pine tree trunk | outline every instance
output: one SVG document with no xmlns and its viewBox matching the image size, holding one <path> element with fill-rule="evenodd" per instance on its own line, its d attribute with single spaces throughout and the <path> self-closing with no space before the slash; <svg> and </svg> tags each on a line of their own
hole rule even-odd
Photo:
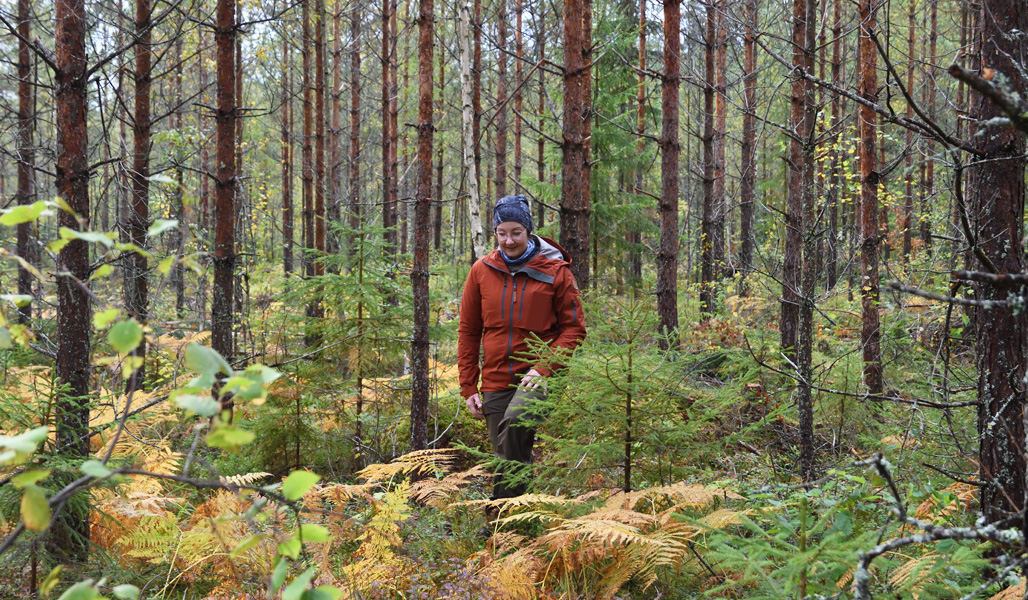
<svg viewBox="0 0 1028 600">
<path fill-rule="evenodd" d="M 780 321 L 781 347 L 789 356 L 794 356 L 797 342 L 802 281 L 803 221 L 803 145 L 807 140 L 808 132 L 803 129 L 806 82 L 802 77 L 794 74 L 791 87 L 789 127 L 791 131 L 788 164 L 787 198 L 785 220 L 786 235 L 782 273 L 782 297 Z M 793 4 L 792 23 L 793 68 L 804 68 L 806 64 L 804 51 L 807 26 L 805 4 L 802 0 L 795 0 Z"/>
<path fill-rule="evenodd" d="M 355 235 L 360 227 L 363 219 L 363 213 L 360 200 L 360 145 L 361 123 L 360 114 L 361 98 L 360 94 L 361 90 L 361 11 L 351 11 L 350 30 L 350 102 L 349 106 L 350 118 L 349 161 L 349 213 L 351 235 Z M 353 249 L 354 243 L 351 239 L 349 246 Z"/>
<path fill-rule="evenodd" d="M 536 139 L 536 147 L 537 179 L 539 183 L 545 182 L 545 139 L 542 133 L 546 124 L 545 111 L 545 100 L 546 96 L 544 72 L 540 70 L 538 76 L 538 100 L 537 109 L 539 134 Z M 537 15 L 537 41 L 539 49 L 539 60 L 543 61 L 546 57 L 545 34 L 545 19 Z M 536 219 L 540 228 L 546 224 L 546 216 L 545 207 L 540 198 L 536 205 Z"/>
<path fill-rule="evenodd" d="M 498 4 L 498 12 L 496 21 L 497 31 L 496 44 L 497 48 L 496 110 L 495 123 L 496 141 L 495 152 L 495 186 L 497 198 L 507 196 L 507 98 L 507 58 L 506 25 L 507 15 L 506 4 L 507 0 L 496 0 Z"/>
<path fill-rule="evenodd" d="M 473 252 L 473 261 L 485 256 L 485 240 L 480 208 L 478 168 L 478 163 L 475 149 L 477 144 L 475 109 L 474 102 L 474 84 L 472 72 L 471 45 L 469 28 L 471 18 L 469 0 L 461 0 L 459 5 L 460 15 L 459 33 L 460 43 L 461 72 L 462 132 L 463 159 L 468 197 L 468 208 L 470 217 Z"/>
<path fill-rule="evenodd" d="M 590 0 L 566 0 L 564 6 L 564 70 L 563 79 L 564 101 L 563 122 L 562 195 L 560 207 L 561 230 L 559 242 L 572 258 L 571 270 L 580 288 L 587 289 L 589 285 L 590 186 L 588 165 L 590 141 L 587 137 L 587 120 L 591 118 L 589 111 L 589 85 L 590 69 L 584 60 L 586 41 L 585 23 L 586 5 Z"/>
<path fill-rule="evenodd" d="M 717 16 L 715 38 L 715 57 L 716 63 L 714 84 L 715 88 L 715 106 L 713 140 L 714 161 L 713 166 L 713 198 L 711 231 L 712 235 L 711 244 L 713 275 L 712 285 L 726 275 L 726 215 L 727 211 L 726 192 L 726 173 L 725 152 L 727 109 L 727 21 L 725 0 L 717 0 L 716 5 Z M 716 289 L 711 288 L 712 298 L 716 298 Z"/>
<path fill-rule="evenodd" d="M 429 347 L 430 343 L 429 326 L 429 236 L 430 208 L 432 197 L 433 107 L 433 47 L 434 9 L 433 0 L 420 0 L 418 57 L 419 73 L 418 79 L 419 99 L 418 122 L 418 163 L 419 172 L 415 210 L 415 225 L 413 263 L 411 273 L 414 321 L 411 354 L 412 380 L 411 432 L 411 450 L 419 450 L 428 448 L 427 428 L 429 401 Z"/>
<path fill-rule="evenodd" d="M 390 70 L 391 65 L 390 54 L 392 44 L 390 22 L 392 0 L 382 0 L 381 83 L 382 164 L 382 194 L 383 198 L 382 217 L 382 224 L 385 229 L 384 240 L 391 249 L 396 247 L 396 219 L 395 206 L 391 201 L 391 192 L 393 185 L 390 179 L 392 172 L 390 168 L 392 151 L 391 144 L 394 139 L 391 134 L 390 103 L 390 83 L 391 79 Z"/>
<path fill-rule="evenodd" d="M 396 228 L 399 224 L 399 140 L 398 117 L 399 113 L 398 58 L 398 0 L 391 0 L 390 19 L 390 50 L 389 54 L 390 68 L 389 109 L 390 133 L 389 146 L 390 151 L 389 162 L 389 209 L 394 227 L 391 233 L 392 247 L 393 254 L 399 250 L 398 240 L 399 232 Z"/>
<path fill-rule="evenodd" d="M 520 187 L 522 174 L 522 132 L 523 126 L 522 122 L 523 108 L 523 62 L 524 54 L 522 26 L 523 22 L 523 9 L 522 0 L 515 0 L 515 69 L 514 116 L 514 180 Z M 518 194 L 521 190 L 515 190 Z"/>
<path fill-rule="evenodd" d="M 714 254 L 713 245 L 715 237 L 714 230 L 715 209 L 714 198 L 714 109 L 717 20 L 717 4 L 712 1 L 707 4 L 704 35 L 705 64 L 703 88 L 704 103 L 703 118 L 703 185 L 700 251 L 701 286 L 699 294 L 701 313 L 711 313 L 716 309 L 714 301 Z"/>
<path fill-rule="evenodd" d="M 57 325 L 57 380 L 64 390 L 55 405 L 56 442 L 54 452 L 71 461 L 89 456 L 89 437 L 91 338 L 91 302 L 88 288 L 89 266 L 89 249 L 85 241 L 74 239 L 62 248 L 57 257 L 56 272 L 68 274 L 57 278 L 58 296 Z M 88 161 L 86 37 L 87 19 L 84 0 L 67 0 L 55 4 L 55 97 L 57 145 L 56 170 L 56 192 L 78 215 L 82 222 L 66 211 L 59 211 L 58 225 L 76 230 L 89 230 L 89 212 Z M 86 512 L 69 508 L 62 513 L 62 521 L 52 529 L 52 545 L 68 560 L 77 561 L 86 558 L 89 527 Z"/>
<path fill-rule="evenodd" d="M 328 132 L 329 136 L 328 181 L 328 205 L 326 209 L 326 252 L 332 256 L 340 251 L 340 241 L 334 229 L 341 221 L 341 160 L 340 156 L 341 94 L 342 85 L 341 64 L 342 60 L 341 37 L 341 22 L 342 4 L 340 0 L 336 0 L 334 4 L 333 20 L 332 81 L 331 104 L 331 126 Z"/>
<path fill-rule="evenodd" d="M 150 105 L 151 77 L 151 0 L 136 0 L 135 30 L 137 42 L 135 46 L 133 141 L 133 164 L 131 176 L 131 191 L 129 212 L 127 220 L 127 240 L 140 248 L 146 248 L 149 224 L 149 185 L 150 169 L 149 162 L 151 124 Z M 148 277 L 146 256 L 131 251 L 125 256 L 124 299 L 127 310 L 143 324 L 148 320 Z M 133 352 L 133 356 L 146 357 L 145 338 Z M 136 374 L 136 380 L 140 382 L 145 379 L 145 366 L 140 366 Z M 128 384 L 131 388 L 136 383 L 130 380 Z"/>
<path fill-rule="evenodd" d="M 680 0 L 665 0 L 663 7 L 664 40 L 662 90 L 662 127 L 660 143 L 661 154 L 660 241 L 657 257 L 657 278 L 656 295 L 661 334 L 666 337 L 669 347 L 678 347 L 678 313 L 677 278 L 679 252 L 678 211 L 679 183 L 679 156 L 681 149 L 679 138 L 679 89 L 681 77 L 680 57 L 681 49 L 681 23 Z"/>
<path fill-rule="evenodd" d="M 235 123 L 237 119 L 235 53 L 236 45 L 235 12 L 236 8 L 234 0 L 218 0 L 216 16 L 217 121 L 215 230 L 214 257 L 214 281 L 211 307 L 212 323 L 212 348 L 230 360 L 233 354 L 233 315 L 235 248 L 236 193 L 236 166 Z"/>
<path fill-rule="evenodd" d="M 289 36 L 283 33 L 282 46 L 283 66 L 281 76 L 281 166 L 282 180 L 281 184 L 283 225 L 283 273 L 288 277 L 293 271 L 294 217 L 292 190 L 292 175 L 291 110 L 291 78 L 290 45 Z"/>
<path fill-rule="evenodd" d="M 973 311 L 978 372 L 978 418 L 980 478 L 986 483 L 981 489 L 981 510 L 987 522 L 992 523 L 1013 515 L 1025 506 L 1026 483 L 1024 406 L 1026 393 L 1023 385 L 1028 351 L 1028 316 L 1021 310 L 1002 307 L 986 310 L 979 307 Z M 975 256 L 987 258 L 992 264 L 984 264 L 980 257 L 976 268 L 1000 274 L 1023 273 L 1025 268 L 1022 240 L 1025 196 L 1026 134 L 1014 127 L 993 125 L 973 137 L 975 147 L 983 153 L 969 169 L 966 190 L 972 231 L 976 238 L 967 242 L 980 247 Z M 996 80 L 1002 75 L 1012 90 L 1024 90 L 1027 83 L 1023 70 L 1028 43 L 1014 33 L 1028 31 L 1028 15 L 1021 0 L 983 0 L 979 6 L 977 34 L 982 68 L 994 69 Z M 983 123 L 1004 116 L 1004 112 L 986 99 L 974 93 L 971 108 L 972 122 Z M 1006 301 L 1011 293 L 1022 293 L 1009 286 L 980 283 L 976 285 L 976 299 Z"/>
<path fill-rule="evenodd" d="M 836 141 L 831 156 L 829 181 L 828 236 L 826 263 L 826 285 L 829 290 L 833 289 L 837 283 L 838 273 L 839 239 L 839 206 L 842 193 L 842 180 L 840 175 L 842 151 Z M 842 0 L 833 0 L 834 11 L 832 33 L 832 55 L 831 76 L 833 84 L 842 87 L 842 54 L 843 38 L 841 6 Z M 840 94 L 833 94 L 831 101 L 831 128 L 837 126 L 842 118 L 842 103 Z"/>
<path fill-rule="evenodd" d="M 744 45 L 744 61 L 743 90 L 744 111 L 742 129 L 740 187 L 740 233 L 741 243 L 739 264 L 745 275 L 753 270 L 754 237 L 753 232 L 756 168 L 756 90 L 757 78 L 756 45 L 755 41 L 758 30 L 758 0 L 747 0 Z"/>
<path fill-rule="evenodd" d="M 646 27 L 647 23 L 646 6 L 646 0 L 640 0 L 638 7 L 639 26 L 638 45 L 638 70 L 636 100 L 636 153 L 641 157 L 646 149 L 645 128 L 646 78 Z M 627 234 L 627 240 L 630 245 L 630 286 L 637 287 L 642 281 L 641 232 L 634 230 Z M 644 169 L 638 167 L 634 173 L 634 194 L 643 194 L 644 180 Z"/>
<path fill-rule="evenodd" d="M 814 299 L 817 285 L 819 260 L 817 249 L 820 243 L 820 226 L 816 212 L 817 190 L 815 176 L 816 163 L 814 139 L 817 107 L 814 85 L 808 80 L 802 80 L 802 122 L 797 132 L 806 143 L 802 144 L 801 164 L 795 165 L 801 171 L 802 211 L 802 283 L 798 315 L 796 357 L 798 376 L 797 405 L 798 411 L 800 476 L 805 483 L 815 479 L 814 424 L 813 416 L 812 379 L 813 375 L 812 362 Z M 796 29 L 802 28 L 802 66 L 807 73 L 813 72 L 816 47 L 817 0 L 795 0 L 794 16 L 802 15 L 802 25 L 794 22 Z"/>
<path fill-rule="evenodd" d="M 926 161 L 924 183 L 922 187 L 922 201 L 920 207 L 919 235 L 925 248 L 929 248 L 932 244 L 930 214 L 932 201 L 935 196 L 935 172 L 934 145 L 932 140 L 926 140 L 928 157 Z M 934 119 L 935 115 L 936 92 L 938 87 L 934 75 L 934 67 L 936 59 L 937 43 L 937 0 L 927 0 L 929 4 L 929 34 L 928 67 L 926 71 L 929 75 L 926 85 L 927 95 L 926 110 L 929 118 Z M 961 136 L 962 119 L 957 118 L 957 136 Z M 958 108 L 963 106 L 962 100 L 958 100 Z M 962 41 L 961 48 L 965 47 Z"/>
<path fill-rule="evenodd" d="M 32 204 L 35 200 L 35 155 L 33 145 L 33 137 L 35 118 L 35 108 L 32 90 L 34 83 L 32 75 L 32 53 L 27 41 L 31 39 L 31 4 L 29 0 L 18 0 L 18 31 L 19 35 L 17 72 L 18 78 L 18 113 L 17 204 L 22 205 Z M 36 264 L 32 243 L 33 223 L 24 223 L 17 226 L 16 252 L 27 264 Z M 33 279 L 31 273 L 19 263 L 17 290 L 20 295 L 31 296 Z M 27 303 L 19 308 L 20 319 L 23 323 L 32 317 L 32 303 Z"/>
<path fill-rule="evenodd" d="M 172 193 L 172 208 L 170 218 L 178 221 L 178 226 L 170 232 L 169 242 L 174 251 L 176 259 L 171 272 L 171 283 L 175 293 L 176 315 L 183 315 L 185 308 L 185 266 L 182 261 L 185 245 L 185 232 L 190 231 L 184 199 L 184 170 L 177 164 L 182 158 L 181 153 L 176 153 L 174 175 L 175 187 Z M 183 128 L 182 107 L 184 103 L 183 92 L 183 43 L 182 36 L 177 36 L 174 42 L 174 53 L 176 58 L 175 71 L 172 83 L 172 94 L 175 107 L 171 117 L 172 130 L 179 131 Z"/>
<path fill-rule="evenodd" d="M 326 58 L 325 23 L 326 17 L 325 0 L 315 0 L 315 63 L 314 67 L 315 79 L 314 135 L 315 147 L 315 174 L 314 187 L 315 191 L 314 224 L 315 233 L 314 246 L 317 259 L 314 264 L 315 276 L 324 275 L 324 264 L 322 260 L 326 250 L 326 151 L 325 147 L 326 119 Z M 323 303 L 315 299 L 316 306 L 315 315 L 319 317 L 324 315 Z"/>
<path fill-rule="evenodd" d="M 859 109 L 860 164 L 861 174 L 861 197 L 860 206 L 862 279 L 860 284 L 862 313 L 862 354 L 864 366 L 864 381 L 869 394 L 881 394 L 883 390 L 883 376 L 881 360 L 878 305 L 879 301 L 879 263 L 880 233 L 878 221 L 878 189 L 880 178 L 878 171 L 876 149 L 877 127 L 877 114 L 871 109 L 862 105 Z M 860 9 L 859 52 L 860 56 L 860 93 L 863 98 L 877 103 L 877 53 L 871 33 L 875 31 L 878 0 L 861 0 Z"/>
<path fill-rule="evenodd" d="M 906 155 L 904 172 L 905 186 L 905 192 L 901 230 L 903 235 L 902 248 L 902 254 L 904 262 L 908 262 L 912 250 L 913 208 L 915 200 L 913 162 L 913 151 Z M 909 93 L 913 95 L 914 85 L 916 35 L 915 20 L 916 0 L 909 0 L 908 17 L 908 55 L 906 87 Z M 912 129 L 907 128 L 905 142 L 908 150 L 912 148 L 914 137 Z M 908 102 L 906 113 L 908 120 L 913 117 L 913 104 Z"/>
<path fill-rule="evenodd" d="M 436 187 L 433 220 L 433 247 L 437 252 L 441 247 L 441 239 L 443 198 L 444 150 L 443 140 L 441 138 L 437 143 L 436 156 Z M 439 97 L 436 108 L 438 114 L 436 118 L 439 123 L 443 121 L 444 110 L 443 93 L 445 89 L 445 59 L 441 53 L 438 62 L 438 75 Z"/>
</svg>

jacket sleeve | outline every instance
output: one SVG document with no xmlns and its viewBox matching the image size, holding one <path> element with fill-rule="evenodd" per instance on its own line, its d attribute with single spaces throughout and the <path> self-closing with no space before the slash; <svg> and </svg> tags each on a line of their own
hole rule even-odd
<svg viewBox="0 0 1028 600">
<path fill-rule="evenodd" d="M 475 263 L 470 271 L 463 290 L 460 308 L 458 335 L 458 360 L 459 380 L 462 397 L 467 398 L 478 392 L 478 388 L 480 373 L 480 358 L 483 321 L 481 311 L 481 292 L 476 270 L 479 263 Z"/>
<path fill-rule="evenodd" d="M 569 268 L 566 267 L 559 269 L 554 281 L 553 309 L 557 317 L 558 336 L 548 344 L 555 351 L 554 356 L 558 361 L 561 354 L 569 354 L 580 345 L 586 335 L 583 310 L 579 292 L 573 276 Z M 560 369 L 563 365 L 555 364 L 552 360 L 544 364 L 536 365 L 536 370 L 545 376 L 551 375 L 554 370 Z"/>
</svg>

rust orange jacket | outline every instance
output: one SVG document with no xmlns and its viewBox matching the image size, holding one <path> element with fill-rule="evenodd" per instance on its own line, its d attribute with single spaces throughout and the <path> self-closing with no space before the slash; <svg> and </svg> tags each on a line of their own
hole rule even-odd
<svg viewBox="0 0 1028 600">
<path fill-rule="evenodd" d="M 472 266 L 463 291 L 458 336 L 458 362 L 461 393 L 464 399 L 479 392 L 504 390 L 518 383 L 519 377 L 533 368 L 548 376 L 556 365 L 531 363 L 519 359 L 529 350 L 526 340 L 534 334 L 554 348 L 561 348 L 571 351 L 579 345 L 586 335 L 583 312 L 578 289 L 570 269 L 570 259 L 565 251 L 554 241 L 536 236 L 550 252 L 539 252 L 512 276 L 498 249 L 493 251 Z M 559 251 L 561 259 L 547 257 L 558 253 L 553 250 Z"/>
</svg>

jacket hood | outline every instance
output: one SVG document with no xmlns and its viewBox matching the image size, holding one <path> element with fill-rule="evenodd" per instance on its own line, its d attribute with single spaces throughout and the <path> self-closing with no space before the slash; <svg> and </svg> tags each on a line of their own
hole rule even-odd
<svg viewBox="0 0 1028 600">
<path fill-rule="evenodd" d="M 536 241 L 539 247 L 539 252 L 523 266 L 540 271 L 549 271 L 563 265 L 571 265 L 571 256 L 555 241 L 549 238 L 530 234 Z M 481 259 L 494 268 L 506 271 L 507 268 L 498 247 Z"/>
</svg>

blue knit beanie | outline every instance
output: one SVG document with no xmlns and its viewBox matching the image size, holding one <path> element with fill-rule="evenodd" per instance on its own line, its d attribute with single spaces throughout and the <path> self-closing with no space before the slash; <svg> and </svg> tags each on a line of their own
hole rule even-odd
<svg viewBox="0 0 1028 600">
<path fill-rule="evenodd" d="M 512 196 L 506 196 L 498 200 L 493 212 L 493 216 L 494 228 L 505 222 L 516 222 L 523 225 L 530 234 L 534 228 L 528 202 L 524 195 L 514 195 Z"/>
</svg>

